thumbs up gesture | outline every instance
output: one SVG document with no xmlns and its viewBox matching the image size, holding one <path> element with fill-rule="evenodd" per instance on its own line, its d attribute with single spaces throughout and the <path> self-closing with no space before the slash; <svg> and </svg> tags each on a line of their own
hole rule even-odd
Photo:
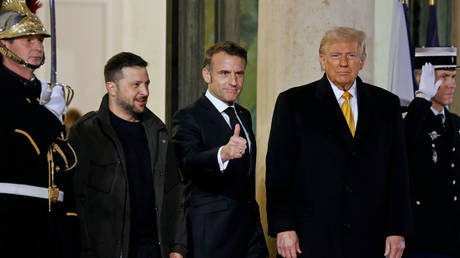
<svg viewBox="0 0 460 258">
<path fill-rule="evenodd" d="M 238 136 L 240 135 L 240 131 L 241 129 L 239 124 L 235 125 L 234 133 L 230 138 L 227 144 L 222 148 L 221 155 L 222 162 L 226 162 L 226 161 L 234 159 L 241 158 L 245 152 L 247 147 L 247 142 L 245 138 Z"/>
</svg>

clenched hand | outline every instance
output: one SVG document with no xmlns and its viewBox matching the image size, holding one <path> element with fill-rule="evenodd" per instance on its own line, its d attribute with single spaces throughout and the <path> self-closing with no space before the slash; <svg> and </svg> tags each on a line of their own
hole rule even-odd
<svg viewBox="0 0 460 258">
<path fill-rule="evenodd" d="M 244 138 L 239 136 L 240 134 L 240 125 L 236 123 L 233 136 L 229 139 L 228 143 L 222 148 L 221 155 L 222 162 L 226 162 L 226 161 L 234 159 L 241 158 L 245 152 L 247 147 L 247 142 Z"/>
</svg>

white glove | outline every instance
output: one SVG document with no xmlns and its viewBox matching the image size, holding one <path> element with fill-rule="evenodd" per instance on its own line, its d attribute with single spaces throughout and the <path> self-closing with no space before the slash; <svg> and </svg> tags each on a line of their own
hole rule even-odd
<svg viewBox="0 0 460 258">
<path fill-rule="evenodd" d="M 40 104 L 43 105 L 59 119 L 63 123 L 62 116 L 67 112 L 67 108 L 64 96 L 64 92 L 61 86 L 56 86 L 51 89 L 46 81 L 41 80 L 41 89 Z"/>
<path fill-rule="evenodd" d="M 425 63 L 422 68 L 421 78 L 420 81 L 419 90 L 417 96 L 420 96 L 424 98 L 430 102 L 431 98 L 435 96 L 437 92 L 439 87 L 442 83 L 442 79 L 438 80 L 435 84 L 435 70 L 431 63 Z"/>
</svg>

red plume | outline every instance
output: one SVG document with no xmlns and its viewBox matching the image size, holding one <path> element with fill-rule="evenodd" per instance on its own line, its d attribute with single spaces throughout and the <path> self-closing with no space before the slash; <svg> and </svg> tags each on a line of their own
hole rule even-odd
<svg viewBox="0 0 460 258">
<path fill-rule="evenodd" d="M 26 0 L 27 7 L 29 8 L 31 12 L 35 14 L 37 10 L 41 7 L 42 7 L 42 3 L 37 0 Z"/>
</svg>

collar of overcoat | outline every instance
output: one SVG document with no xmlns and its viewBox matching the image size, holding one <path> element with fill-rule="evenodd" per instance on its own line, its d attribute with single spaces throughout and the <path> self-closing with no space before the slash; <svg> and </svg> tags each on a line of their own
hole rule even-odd
<svg viewBox="0 0 460 258">
<path fill-rule="evenodd" d="M 223 144 L 227 143 L 230 138 L 234 133 L 220 113 L 211 102 L 210 100 L 203 95 L 203 96 L 198 99 L 198 104 L 207 111 L 205 114 L 209 123 L 214 124 L 216 128 L 220 128 L 222 130 L 217 131 L 215 137 Z M 246 129 L 249 135 L 251 143 L 250 161 L 250 165 L 248 173 L 249 175 L 253 173 L 255 167 L 257 146 L 256 145 L 256 140 L 252 130 L 252 122 L 250 121 L 250 117 L 245 115 L 243 109 L 239 104 L 235 103 L 235 109 L 238 115 Z"/>
<path fill-rule="evenodd" d="M 372 95 L 367 85 L 357 76 L 356 80 L 358 103 L 358 120 L 354 139 L 352 136 L 337 100 L 334 94 L 326 74 L 324 74 L 323 78 L 318 82 L 319 84 L 315 93 L 315 98 L 319 104 L 319 109 L 322 113 L 321 118 L 321 123 L 326 131 L 338 135 L 343 143 L 351 148 L 360 141 L 365 140 L 373 124 L 374 117 L 372 115 L 372 110 L 377 107 L 372 107 Z"/>
<path fill-rule="evenodd" d="M 220 113 L 211 102 L 210 100 L 203 95 L 198 101 L 199 104 L 207 110 L 206 114 L 209 119 L 210 123 L 215 123 L 219 128 L 223 128 L 222 132 L 228 140 L 233 134 L 232 130 L 224 119 Z M 242 109 L 242 108 L 239 104 L 235 103 L 235 109 L 245 128 L 248 132 L 250 139 L 255 147 L 255 140 L 254 136 L 250 127 L 251 123 L 250 118 L 246 116 Z"/>
</svg>

